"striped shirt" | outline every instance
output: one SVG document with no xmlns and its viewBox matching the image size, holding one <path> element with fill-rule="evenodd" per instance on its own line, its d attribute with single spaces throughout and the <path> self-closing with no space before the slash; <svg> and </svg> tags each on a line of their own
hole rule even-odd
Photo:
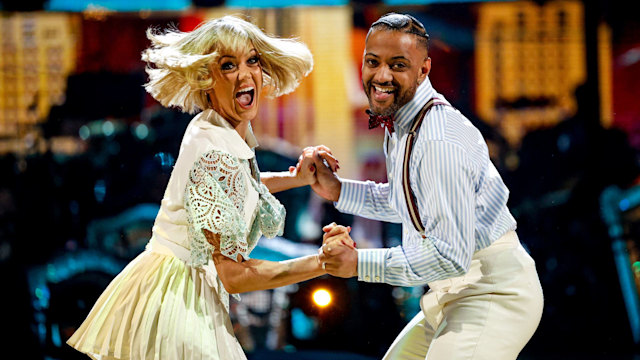
<svg viewBox="0 0 640 360">
<path fill-rule="evenodd" d="M 375 249 L 358 249 L 358 279 L 367 282 L 382 282 L 394 285 L 407 286 L 425 285 L 430 282 L 462 275 L 467 272 L 474 252 L 486 247 L 510 230 L 515 230 L 516 224 L 506 205 L 509 192 L 489 158 L 487 146 L 479 131 L 458 111 L 447 105 L 435 105 L 426 116 L 418 132 L 410 161 L 410 184 L 415 195 L 426 237 L 422 237 L 415 229 L 408 211 L 402 184 L 403 158 L 407 135 L 413 119 L 427 101 L 434 97 L 446 101 L 442 95 L 436 92 L 427 78 L 418 88 L 413 99 L 396 112 L 395 131 L 391 134 L 386 130 L 384 145 L 388 175 L 388 183 L 381 184 L 370 181 L 356 181 L 343 179 L 339 200 L 335 205 L 339 211 L 381 221 L 402 223 L 402 244 L 393 248 Z"/>
</svg>

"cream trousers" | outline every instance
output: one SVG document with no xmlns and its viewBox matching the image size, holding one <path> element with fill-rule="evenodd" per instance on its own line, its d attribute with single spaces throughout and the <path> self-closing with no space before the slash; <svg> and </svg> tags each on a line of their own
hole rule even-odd
<svg viewBox="0 0 640 360">
<path fill-rule="evenodd" d="M 383 358 L 387 360 L 425 360 L 514 360 L 532 336 L 540 322 L 543 306 L 543 296 L 534 261 L 520 244 L 516 233 L 512 231 L 503 236 L 488 247 L 474 253 L 468 273 L 462 276 L 429 283 L 430 290 L 421 298 L 422 311 L 415 316 L 397 337 Z"/>
</svg>

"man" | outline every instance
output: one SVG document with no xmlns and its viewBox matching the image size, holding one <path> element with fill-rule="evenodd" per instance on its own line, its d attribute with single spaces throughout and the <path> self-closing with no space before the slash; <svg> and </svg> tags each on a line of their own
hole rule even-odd
<svg viewBox="0 0 640 360">
<path fill-rule="evenodd" d="M 306 148 L 300 160 L 314 158 L 317 181 L 313 188 L 318 194 L 335 203 L 337 210 L 373 219 L 403 223 L 402 246 L 382 249 L 354 249 L 346 227 L 331 225 L 325 227 L 325 238 L 319 260 L 330 274 L 343 277 L 357 276 L 360 281 L 385 283 L 401 286 L 429 285 L 430 291 L 421 298 L 421 310 L 398 336 L 386 354 L 384 359 L 473 359 L 514 360 L 537 328 L 542 313 L 543 297 L 534 262 L 522 247 L 515 232 L 516 222 L 507 208 L 508 190 L 489 158 L 486 143 L 476 128 L 432 87 L 428 77 L 432 62 L 428 55 L 428 36 L 423 25 L 411 16 L 391 13 L 382 17 L 372 25 L 367 36 L 362 69 L 362 82 L 370 104 L 371 121 L 380 122 L 385 126 L 384 146 L 389 183 L 381 184 L 341 179 L 321 161 L 327 158 L 327 148 Z"/>
</svg>

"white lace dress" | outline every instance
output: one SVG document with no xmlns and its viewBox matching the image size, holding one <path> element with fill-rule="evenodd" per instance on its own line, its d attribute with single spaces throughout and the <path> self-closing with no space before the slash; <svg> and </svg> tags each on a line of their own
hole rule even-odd
<svg viewBox="0 0 640 360">
<path fill-rule="evenodd" d="M 178 157 L 153 228 L 153 235 L 145 251 L 133 260 L 110 284 L 97 301 L 84 322 L 68 341 L 71 346 L 95 359 L 197 359 L 226 360 L 246 358 L 233 332 L 228 313 L 229 296 L 221 282 L 211 259 L 213 248 L 205 239 L 203 229 L 221 235 L 220 252 L 235 261 L 240 254 L 246 260 L 261 235 L 272 237 L 282 233 L 284 222 L 284 209 L 259 180 L 259 173 L 254 157 L 255 138 L 249 128 L 246 143 L 228 123 L 212 110 L 205 110 L 193 119 L 186 130 Z"/>
</svg>

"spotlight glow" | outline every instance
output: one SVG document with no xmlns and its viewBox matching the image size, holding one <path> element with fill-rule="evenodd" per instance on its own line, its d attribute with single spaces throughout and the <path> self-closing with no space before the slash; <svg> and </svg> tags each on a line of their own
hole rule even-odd
<svg viewBox="0 0 640 360">
<path fill-rule="evenodd" d="M 325 307 L 329 305 L 331 303 L 332 299 L 331 293 L 325 289 L 319 289 L 315 291 L 314 291 L 312 296 L 314 303 L 320 307 Z"/>
</svg>

